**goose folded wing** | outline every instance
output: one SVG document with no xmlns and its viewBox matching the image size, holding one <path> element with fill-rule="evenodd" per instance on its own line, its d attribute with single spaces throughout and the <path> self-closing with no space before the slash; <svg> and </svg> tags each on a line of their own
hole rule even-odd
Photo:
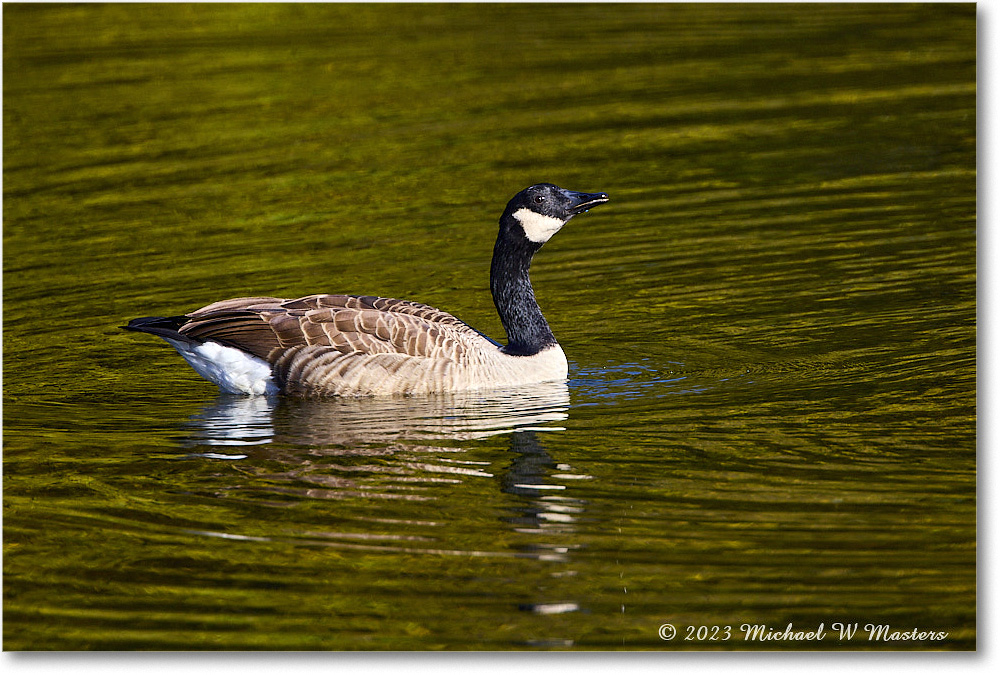
<svg viewBox="0 0 1000 675">
<path fill-rule="evenodd" d="M 278 337 L 260 313 L 249 311 L 222 311 L 198 314 L 181 327 L 180 333 L 200 341 L 212 341 L 239 349 L 266 360 L 274 349 L 280 347 Z"/>
<path fill-rule="evenodd" d="M 300 334 L 308 345 L 328 345 L 343 353 L 377 354 L 388 353 L 427 358 L 459 360 L 473 338 L 467 332 L 479 335 L 470 329 L 436 321 L 412 314 L 374 309 L 327 308 L 309 311 L 300 317 L 276 316 L 270 320 L 272 325 L 284 344 L 290 345 L 296 338 L 291 320 L 297 319 Z"/>
<path fill-rule="evenodd" d="M 291 300 L 259 297 L 228 300 L 212 304 L 188 315 L 189 320 L 180 330 L 194 339 L 214 341 L 241 349 L 273 363 L 286 350 L 298 347 L 330 347 L 343 354 L 397 354 L 405 356 L 460 360 L 467 349 L 487 339 L 454 316 L 430 306 L 408 301 L 371 296 L 317 295 Z"/>
</svg>

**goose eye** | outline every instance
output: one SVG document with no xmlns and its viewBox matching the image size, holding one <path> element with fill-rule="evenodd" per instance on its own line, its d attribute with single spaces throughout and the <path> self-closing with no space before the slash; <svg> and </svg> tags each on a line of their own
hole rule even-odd
<svg viewBox="0 0 1000 675">
<path fill-rule="evenodd" d="M 541 195 L 536 195 L 534 198 L 534 202 L 537 204 L 541 204 L 545 201 L 545 197 Z"/>
</svg>

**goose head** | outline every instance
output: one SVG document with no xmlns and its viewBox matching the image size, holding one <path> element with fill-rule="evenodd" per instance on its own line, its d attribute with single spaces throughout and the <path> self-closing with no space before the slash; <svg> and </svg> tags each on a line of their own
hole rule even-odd
<svg viewBox="0 0 1000 675">
<path fill-rule="evenodd" d="M 510 228 L 512 234 L 519 231 L 520 235 L 536 246 L 540 246 L 546 242 L 574 216 L 610 199 L 606 193 L 589 193 L 567 190 L 548 183 L 541 183 L 529 187 L 516 194 L 509 202 L 500 221 L 502 227 Z"/>
</svg>

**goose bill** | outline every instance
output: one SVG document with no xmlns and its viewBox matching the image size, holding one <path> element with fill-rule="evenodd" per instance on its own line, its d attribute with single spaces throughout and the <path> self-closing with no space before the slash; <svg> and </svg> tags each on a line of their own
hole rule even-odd
<svg viewBox="0 0 1000 675">
<path fill-rule="evenodd" d="M 605 193 L 586 193 L 566 191 L 567 195 L 574 203 L 570 210 L 574 215 L 586 211 L 595 206 L 609 201 L 609 196 Z"/>
</svg>

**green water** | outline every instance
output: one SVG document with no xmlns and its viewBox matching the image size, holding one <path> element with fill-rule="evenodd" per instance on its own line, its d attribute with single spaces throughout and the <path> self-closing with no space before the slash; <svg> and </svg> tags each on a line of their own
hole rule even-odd
<svg viewBox="0 0 1000 675">
<path fill-rule="evenodd" d="M 6 650 L 127 649 L 972 649 L 976 643 L 976 160 L 975 7 L 971 5 L 6 5 L 4 9 L 3 260 L 3 637 Z M 164 343 L 116 328 L 133 316 L 177 314 L 225 297 L 343 292 L 401 296 L 437 306 L 502 339 L 488 292 L 489 261 L 498 215 L 513 192 L 538 181 L 611 194 L 612 202 L 576 219 L 543 249 L 532 268 L 538 298 L 571 363 L 568 385 L 492 395 L 375 401 L 267 401 L 221 398 Z M 823 640 L 747 641 L 741 625 L 787 626 L 806 631 L 825 625 Z M 948 633 L 942 640 L 868 640 L 867 623 Z M 860 624 L 855 638 L 839 641 L 833 623 Z M 657 635 L 666 622 L 679 631 L 671 641 Z"/>
</svg>

